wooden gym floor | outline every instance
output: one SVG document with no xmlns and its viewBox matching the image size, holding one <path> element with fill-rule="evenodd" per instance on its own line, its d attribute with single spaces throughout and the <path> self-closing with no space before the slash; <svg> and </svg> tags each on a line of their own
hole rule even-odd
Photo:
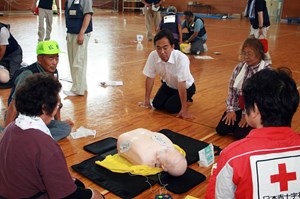
<svg viewBox="0 0 300 199">
<path fill-rule="evenodd" d="M 189 107 L 189 111 L 193 114 L 194 119 L 184 120 L 162 112 L 140 108 L 137 104 L 144 99 L 144 86 L 145 76 L 141 74 L 148 55 L 153 49 L 153 44 L 145 39 L 142 43 L 143 47 L 137 46 L 136 35 L 141 34 L 145 35 L 144 17 L 139 13 L 130 12 L 122 14 L 104 11 L 97 11 L 93 17 L 94 30 L 90 39 L 88 49 L 88 93 L 82 97 L 67 97 L 62 93 L 60 94 L 64 105 L 62 112 L 62 119 L 70 119 L 75 122 L 74 131 L 81 126 L 98 131 L 96 137 L 81 138 L 76 140 L 69 137 L 58 142 L 63 150 L 69 167 L 93 156 L 83 150 L 83 146 L 108 137 L 118 137 L 121 133 L 138 128 L 145 128 L 153 131 L 157 131 L 166 128 L 203 141 L 217 145 L 223 148 L 234 141 L 230 136 L 223 137 L 216 135 L 215 128 L 225 108 L 225 101 L 227 94 L 228 82 L 233 69 L 238 62 L 239 47 L 249 32 L 249 23 L 247 19 L 232 19 L 228 20 L 212 19 L 204 19 L 208 36 L 207 44 L 209 49 L 207 55 L 212 56 L 214 60 L 203 60 L 195 59 L 193 55 L 189 55 L 191 63 L 190 67 L 195 80 L 197 89 L 193 102 Z M 300 82 L 300 26 L 273 22 L 269 31 L 269 47 L 274 67 L 285 66 L 292 68 L 294 78 L 299 88 Z M 0 17 L 0 21 L 11 24 L 11 31 L 23 49 L 25 63 L 30 64 L 36 60 L 35 48 L 37 43 L 37 17 L 27 13 Z M 67 81 L 70 77 L 67 55 L 65 22 L 63 16 L 55 16 L 51 38 L 58 41 L 62 51 L 58 68 L 63 89 L 69 89 L 71 84 Z M 200 198 L 204 198 L 207 180 L 185 194 L 179 195 L 170 193 L 174 199 L 180 199 L 188 195 Z M 4 113 L 7 107 L 7 100 L 10 90 L 0 90 L 0 114 L 1 118 L 0 125 L 2 125 Z M 148 189 L 135 198 L 153 198 L 160 193 L 160 187 L 156 184 L 152 189 Z M 105 88 L 97 85 L 97 81 L 106 81 L 109 80 L 123 81 L 125 85 Z M 71 174 L 83 181 L 86 185 L 102 192 L 103 188 L 93 183 L 70 169 Z M 292 125 L 295 130 L 300 131 L 300 111 L 298 110 L 294 117 Z M 191 167 L 209 177 L 211 168 L 200 168 L 196 162 Z M 153 97 L 160 85 L 159 77 L 157 79 L 152 93 Z M 119 198 L 111 193 L 106 193 L 106 199 Z M 214 52 L 220 52 L 220 55 L 215 55 Z"/>
</svg>

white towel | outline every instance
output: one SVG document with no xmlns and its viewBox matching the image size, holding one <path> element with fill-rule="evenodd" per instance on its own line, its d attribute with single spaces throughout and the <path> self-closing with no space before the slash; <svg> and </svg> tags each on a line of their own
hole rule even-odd
<svg viewBox="0 0 300 199">
<path fill-rule="evenodd" d="M 81 127 L 76 130 L 76 131 L 71 133 L 72 138 L 75 139 L 84 137 L 91 136 L 95 137 L 96 135 L 96 130 L 92 130 L 84 127 L 82 125 Z"/>
<path fill-rule="evenodd" d="M 244 81 L 245 73 L 247 69 L 248 65 L 245 63 L 243 66 L 242 70 L 239 73 L 235 80 L 233 87 L 239 89 L 239 90 L 243 88 L 242 87 Z M 258 71 L 262 70 L 265 66 L 265 62 L 266 61 L 262 60 L 259 65 Z"/>
</svg>

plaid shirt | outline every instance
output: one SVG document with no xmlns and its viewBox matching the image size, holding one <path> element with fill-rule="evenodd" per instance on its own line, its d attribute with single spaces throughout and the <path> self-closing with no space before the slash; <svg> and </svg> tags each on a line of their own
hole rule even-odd
<svg viewBox="0 0 300 199">
<path fill-rule="evenodd" d="M 241 96 L 242 96 L 242 89 L 238 89 L 233 87 L 236 78 L 242 69 L 245 63 L 246 62 L 240 62 L 235 68 L 232 75 L 230 80 L 228 92 L 228 96 L 226 102 L 226 108 L 227 112 L 231 112 L 235 111 L 240 110 L 238 97 Z M 247 70 L 246 70 L 244 78 L 244 82 L 258 71 L 258 70 L 260 63 L 255 66 L 250 66 L 252 67 L 247 66 Z M 271 66 L 267 63 L 265 62 L 264 68 L 270 68 Z"/>
</svg>

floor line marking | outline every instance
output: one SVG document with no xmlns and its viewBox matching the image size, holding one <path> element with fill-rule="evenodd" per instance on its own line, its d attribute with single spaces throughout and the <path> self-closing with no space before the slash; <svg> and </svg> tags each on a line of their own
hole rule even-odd
<svg viewBox="0 0 300 199">
<path fill-rule="evenodd" d="M 214 133 L 211 133 L 204 137 L 199 140 L 202 141 L 203 141 L 207 139 L 208 138 L 213 137 L 211 136 L 216 135 L 216 132 L 212 132 Z"/>
</svg>

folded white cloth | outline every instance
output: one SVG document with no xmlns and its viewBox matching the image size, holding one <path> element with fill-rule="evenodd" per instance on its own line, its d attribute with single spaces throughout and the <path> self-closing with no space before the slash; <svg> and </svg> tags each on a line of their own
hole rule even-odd
<svg viewBox="0 0 300 199">
<path fill-rule="evenodd" d="M 74 139 L 77 139 L 83 137 L 91 136 L 95 137 L 96 133 L 96 130 L 94 130 L 88 129 L 82 126 L 81 127 L 76 130 L 76 131 L 71 133 L 71 137 Z"/>
</svg>

